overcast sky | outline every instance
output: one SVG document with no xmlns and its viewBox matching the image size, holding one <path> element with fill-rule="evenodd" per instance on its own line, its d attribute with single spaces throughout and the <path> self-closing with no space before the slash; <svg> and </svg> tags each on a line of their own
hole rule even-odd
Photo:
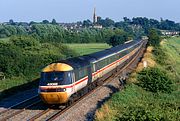
<svg viewBox="0 0 180 121">
<path fill-rule="evenodd" d="M 160 20 L 160 18 L 173 20 L 177 22 L 180 22 L 180 0 L 0 0 L 0 22 L 9 21 L 9 19 L 13 19 L 15 21 L 41 21 L 44 19 L 50 20 L 50 21 L 54 18 L 59 22 L 72 22 L 81 21 L 87 19 L 93 20 L 92 19 L 93 8 L 96 7 L 97 11 L 97 14 L 103 18 L 107 17 L 111 18 L 116 21 L 120 21 L 125 16 L 130 18 L 135 17 L 145 17 L 152 18 Z"/>
</svg>

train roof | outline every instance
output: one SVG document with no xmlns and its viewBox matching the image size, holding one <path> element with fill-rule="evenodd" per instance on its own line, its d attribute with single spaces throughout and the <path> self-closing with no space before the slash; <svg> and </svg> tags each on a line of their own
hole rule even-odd
<svg viewBox="0 0 180 121">
<path fill-rule="evenodd" d="M 73 67 L 74 69 L 83 67 L 88 66 L 91 64 L 89 63 L 96 61 L 109 55 L 117 52 L 133 45 L 139 41 L 136 40 L 122 45 L 118 45 L 118 46 L 107 49 L 97 52 L 90 54 L 77 57 L 71 58 L 65 60 L 61 60 L 57 62 L 59 63 L 64 63 L 69 65 Z"/>
<path fill-rule="evenodd" d="M 120 45 L 107 49 L 106 49 L 102 51 L 97 52 L 87 55 L 95 58 L 97 59 L 97 60 L 105 57 L 109 55 L 114 53 L 119 52 L 119 51 L 131 46 L 138 42 L 136 39 L 135 41 L 133 41 L 129 43 Z"/>
</svg>

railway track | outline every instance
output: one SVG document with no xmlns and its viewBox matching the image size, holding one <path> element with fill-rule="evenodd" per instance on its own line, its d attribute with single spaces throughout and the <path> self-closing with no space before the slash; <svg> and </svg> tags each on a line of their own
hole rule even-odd
<svg viewBox="0 0 180 121">
<path fill-rule="evenodd" d="M 16 104 L 10 107 L 5 110 L 0 112 L 0 121 L 4 121 L 12 117 L 14 117 L 14 116 L 19 114 L 25 110 L 34 106 L 40 103 L 41 101 L 38 95 L 36 95 L 32 97 Z"/>
<path fill-rule="evenodd" d="M 124 67 L 119 71 L 111 76 L 107 79 L 104 82 L 104 83 L 99 86 L 98 86 L 86 94 L 81 97 L 70 105 L 69 106 L 61 107 L 57 109 L 55 109 L 49 108 L 36 115 L 30 119 L 30 121 L 41 120 L 52 121 L 54 120 L 68 110 L 78 103 L 80 101 L 86 97 L 86 96 L 91 95 L 94 91 L 103 87 L 103 84 L 111 82 L 113 79 L 119 77 L 119 75 L 123 75 L 124 70 L 126 74 L 132 72 L 135 68 L 143 54 L 145 49 L 145 44 L 143 48 L 144 49 L 141 49 L 135 57 Z"/>
<path fill-rule="evenodd" d="M 107 79 L 100 85 L 91 90 L 87 93 L 78 99 L 73 102 L 72 104 L 64 106 L 57 107 L 53 106 L 48 108 L 47 106 L 44 110 L 37 114 L 32 117 L 30 117 L 28 121 L 43 120 L 50 121 L 54 120 L 68 110 L 78 103 L 80 101 L 89 95 L 93 94 L 93 92 L 101 88 L 103 88 L 103 84 L 107 84 L 113 80 L 115 78 L 119 77 L 119 76 L 124 74 L 124 71 L 126 74 L 129 73 L 135 69 L 136 65 L 139 61 L 139 58 L 143 55 L 145 48 L 145 44 L 143 48 L 138 53 L 129 63 L 116 73 L 115 73 Z M 27 109 L 39 104 L 41 104 L 41 100 L 39 98 L 37 94 L 36 96 L 32 97 L 17 104 L 12 106 L 5 110 L 1 112 L 0 113 L 0 121 L 4 121 L 8 119 L 12 118 L 21 113 Z M 15 109 L 17 110 L 14 110 Z"/>
</svg>

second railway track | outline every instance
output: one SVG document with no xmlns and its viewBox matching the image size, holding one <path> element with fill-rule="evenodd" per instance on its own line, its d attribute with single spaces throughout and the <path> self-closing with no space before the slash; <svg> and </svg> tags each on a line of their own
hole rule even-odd
<svg viewBox="0 0 180 121">
<path fill-rule="evenodd" d="M 36 95 L 32 97 L 16 104 L 0 112 L 0 121 L 4 121 L 22 112 L 28 108 L 29 108 L 40 103 L 41 101 L 38 95 Z"/>
</svg>

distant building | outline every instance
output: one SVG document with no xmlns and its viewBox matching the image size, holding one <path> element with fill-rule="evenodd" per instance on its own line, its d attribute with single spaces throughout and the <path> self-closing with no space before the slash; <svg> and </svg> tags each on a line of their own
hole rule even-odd
<svg viewBox="0 0 180 121">
<path fill-rule="evenodd" d="M 60 23 L 59 25 L 63 27 L 64 29 L 69 30 L 77 30 L 82 28 L 82 24 L 80 23 Z"/>
<path fill-rule="evenodd" d="M 93 25 L 93 28 L 100 29 L 104 28 L 101 26 L 103 25 L 95 25 L 97 24 Z"/>
<path fill-rule="evenodd" d="M 141 39 L 144 40 L 148 40 L 148 37 L 146 36 L 142 36 Z"/>
<path fill-rule="evenodd" d="M 160 30 L 162 35 L 167 36 L 178 36 L 180 33 L 179 31 L 166 30 Z"/>
</svg>

